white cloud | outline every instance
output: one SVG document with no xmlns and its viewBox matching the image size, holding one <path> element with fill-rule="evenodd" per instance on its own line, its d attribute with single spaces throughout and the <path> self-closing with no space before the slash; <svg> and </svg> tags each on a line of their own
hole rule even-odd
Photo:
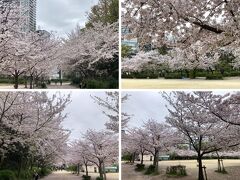
<svg viewBox="0 0 240 180">
<path fill-rule="evenodd" d="M 67 36 L 65 35 L 74 29 L 77 24 L 81 25 L 79 26 L 84 26 L 86 21 L 87 21 L 87 12 L 89 12 L 92 6 L 98 3 L 98 0 L 38 0 L 37 3 L 37 26 L 40 26 L 41 28 L 46 30 L 50 32 L 52 31 L 57 32 L 58 35 L 63 36 Z"/>
</svg>

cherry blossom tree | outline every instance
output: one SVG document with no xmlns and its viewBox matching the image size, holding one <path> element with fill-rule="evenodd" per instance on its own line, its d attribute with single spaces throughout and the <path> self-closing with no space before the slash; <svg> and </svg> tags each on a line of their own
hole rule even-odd
<svg viewBox="0 0 240 180">
<path fill-rule="evenodd" d="M 169 126 L 165 124 L 157 122 L 158 121 L 152 120 L 148 120 L 148 121 L 144 123 L 144 132 L 145 130 L 144 136 L 146 144 L 147 150 L 149 152 L 154 156 L 153 164 L 155 168 L 155 172 L 158 173 L 158 167 L 159 155 L 160 151 L 165 151 L 169 148 L 167 147 L 173 146 L 173 141 L 172 141 L 174 137 L 173 134 L 173 132 Z"/>
<path fill-rule="evenodd" d="M 188 1 L 174 1 L 166 0 L 168 1 L 161 0 L 157 2 L 150 0 L 127 0 L 122 3 L 125 10 L 123 23 L 124 22 L 129 25 L 135 34 L 136 34 L 140 37 L 151 36 L 156 39 L 158 44 L 176 44 L 190 45 L 199 40 L 202 40 L 221 45 L 221 46 L 229 44 L 235 41 L 239 32 L 238 28 L 239 22 L 238 18 L 239 14 L 238 5 L 239 7 L 239 2 L 235 0 L 231 1 L 221 1 L 213 0 L 209 1 L 205 0 L 200 2 L 192 0 Z M 168 35 L 171 35 L 172 39 L 170 42 Z"/>
<path fill-rule="evenodd" d="M 140 72 L 147 69 L 155 70 L 159 70 L 160 68 L 164 70 L 168 70 L 169 69 L 173 71 L 176 70 L 184 70 L 193 71 L 194 75 L 197 69 L 214 70 L 216 65 L 218 64 L 221 53 L 217 51 L 211 49 L 208 44 L 202 44 L 204 43 L 199 41 L 195 43 L 184 49 L 178 48 L 172 48 L 168 50 L 166 54 L 161 54 L 156 50 L 147 52 L 141 51 L 137 53 L 137 55 L 132 57 L 123 59 L 122 68 L 123 72 Z"/>
<path fill-rule="evenodd" d="M 132 32 L 131 36 L 137 37 L 140 44 L 146 44 L 150 43 L 156 47 L 166 46 L 173 49 L 178 48 L 180 52 L 178 52 L 186 57 L 184 59 L 180 58 L 176 55 L 173 62 L 172 67 L 176 64 L 190 68 L 203 67 L 211 68 L 215 63 L 219 55 L 219 51 L 223 50 L 234 54 L 236 58 L 233 64 L 235 68 L 239 68 L 239 50 L 237 50 L 239 46 L 239 9 L 237 8 L 240 4 L 237 0 L 223 0 L 219 1 L 215 0 L 209 0 L 197 1 L 193 0 L 187 1 L 188 0 L 181 1 L 161 0 L 157 2 L 153 0 L 125 0 L 123 3 L 123 22 Z M 201 47 L 196 49 L 191 49 L 196 45 Z"/>
<path fill-rule="evenodd" d="M 141 51 L 134 56 L 129 58 L 124 58 L 122 62 L 122 71 L 125 72 L 135 72 L 144 70 L 147 67 L 153 65 L 153 67 L 158 67 L 156 66 L 161 65 L 169 61 L 170 61 L 171 58 L 169 56 L 165 55 L 165 56 L 158 53 L 158 51 L 151 51 L 147 52 Z"/>
<path fill-rule="evenodd" d="M 52 71 L 62 64 L 59 57 L 60 55 L 59 51 L 61 42 L 51 34 L 50 37 L 43 36 L 36 32 L 29 32 L 24 30 L 24 24 L 26 21 L 24 14 L 25 10 L 18 1 L 9 1 L 11 2 L 0 1 L 0 35 L 1 39 L 0 44 L 0 57 L 1 63 L 0 68 L 3 75 L 13 76 L 14 80 L 14 86 L 17 90 L 19 81 L 19 77 L 25 75 L 30 77 L 30 88 L 33 88 L 33 78 L 38 79 L 41 75 L 41 77 L 48 76 L 52 73 Z"/>
<path fill-rule="evenodd" d="M 141 164 L 143 164 L 143 156 L 145 152 L 148 152 L 152 154 L 154 158 L 153 162 L 154 168 L 155 173 L 158 173 L 158 169 L 159 157 L 160 152 L 165 152 L 170 150 L 170 147 L 174 146 L 175 144 L 180 142 L 176 136 L 175 135 L 175 131 L 168 125 L 164 123 L 158 122 L 155 120 L 151 119 L 147 121 L 146 121 L 142 127 L 140 128 L 132 128 L 128 129 L 127 133 L 123 134 L 122 143 L 122 150 L 124 153 L 128 153 L 132 154 L 133 159 L 133 163 L 136 155 L 136 154 L 140 154 L 141 156 Z"/>
<path fill-rule="evenodd" d="M 99 173 L 100 177 L 105 179 L 106 180 L 105 165 L 111 165 L 118 162 L 118 143 L 117 138 L 115 134 L 104 131 L 98 131 L 88 130 L 84 135 L 85 140 L 88 145 L 89 156 L 89 161 L 97 165 L 99 169 Z"/>
<path fill-rule="evenodd" d="M 166 118 L 167 122 L 180 131 L 185 138 L 186 142 L 190 142 L 197 154 L 199 171 L 198 178 L 200 180 L 204 179 L 203 173 L 203 169 L 202 159 L 204 155 L 214 152 L 228 149 L 239 145 L 239 127 L 230 124 L 220 120 L 217 116 L 208 111 L 205 107 L 200 105 L 202 103 L 209 103 L 214 102 L 215 98 L 219 97 L 218 95 L 214 95 L 210 92 L 195 92 L 191 93 L 179 92 L 173 92 L 171 96 L 171 94 L 164 93 L 163 96 L 169 103 L 171 107 L 168 108 L 169 114 Z M 233 116 L 236 112 L 232 112 Z"/>
<path fill-rule="evenodd" d="M 69 162 L 78 165 L 78 173 L 79 175 L 80 166 L 84 166 L 86 171 L 85 172 L 86 176 L 88 176 L 88 166 L 92 165 L 93 163 L 90 162 L 90 155 L 88 151 L 89 151 L 89 147 L 85 140 L 78 140 L 77 141 L 72 143 L 71 147 L 69 149 L 68 155 L 71 156 Z"/>
<path fill-rule="evenodd" d="M 143 140 L 142 142 L 143 144 L 141 145 L 142 149 L 139 146 L 138 142 L 142 140 L 140 138 L 139 140 L 139 137 L 137 133 L 139 132 L 137 128 L 129 128 L 126 134 L 126 131 L 125 130 L 123 134 L 122 132 L 122 138 L 121 136 L 122 143 L 121 147 L 122 151 L 122 154 L 126 154 L 131 156 L 130 162 L 133 163 L 135 162 L 136 156 L 141 150 L 144 151 L 144 145 Z"/>
<path fill-rule="evenodd" d="M 70 96 L 63 96 L 60 94 L 55 94 L 51 96 L 45 92 L 2 92 L 0 95 L 0 103 L 1 119 L 0 123 L 1 131 L 0 142 L 1 146 L 0 150 L 1 164 L 6 159 L 9 153 L 20 153 L 22 148 L 27 148 L 26 154 L 24 155 L 25 159 L 22 158 L 19 163 L 28 162 L 27 164 L 31 163 L 31 167 L 36 161 L 40 167 L 54 162 L 65 153 L 65 147 L 70 132 L 62 127 L 62 122 L 66 116 L 63 112 L 70 100 Z"/>
<path fill-rule="evenodd" d="M 107 74 L 109 75 L 114 72 L 109 72 L 111 68 L 108 68 L 107 63 L 112 65 L 118 62 L 118 23 L 109 24 L 105 25 L 101 23 L 93 23 L 92 27 L 83 29 L 78 26 L 70 33 L 68 37 L 64 42 L 63 50 L 65 53 L 64 57 L 66 64 L 70 70 L 80 71 L 83 75 L 87 76 L 90 73 L 100 75 Z"/>
<path fill-rule="evenodd" d="M 109 119 L 110 120 L 106 123 L 105 124 L 107 129 L 111 130 L 117 133 L 118 131 L 119 133 L 119 96 L 118 92 L 106 92 L 106 98 L 104 99 L 96 96 L 92 96 L 92 97 L 95 101 L 98 104 L 105 109 L 103 112 Z M 131 117 L 127 114 L 123 112 L 121 114 L 122 117 L 121 122 L 122 129 L 125 128 L 130 118 Z M 122 96 L 121 102 L 122 100 L 122 103 L 127 100 L 127 95 L 123 97 Z"/>
</svg>

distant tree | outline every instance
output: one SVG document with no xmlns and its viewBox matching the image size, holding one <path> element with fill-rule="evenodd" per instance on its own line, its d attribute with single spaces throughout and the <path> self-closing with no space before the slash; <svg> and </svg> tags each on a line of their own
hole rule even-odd
<svg viewBox="0 0 240 180">
<path fill-rule="evenodd" d="M 131 52 L 131 47 L 126 45 L 122 45 L 121 48 L 121 54 L 122 58 L 125 58 L 129 56 Z"/>
<path fill-rule="evenodd" d="M 100 0 L 99 3 L 91 8 L 91 12 L 89 13 L 88 14 L 88 22 L 86 25 L 87 27 L 91 27 L 92 25 L 93 24 L 97 22 L 98 23 L 100 22 L 104 24 L 105 25 L 109 23 L 111 24 L 118 21 L 119 19 L 119 0 Z"/>
</svg>

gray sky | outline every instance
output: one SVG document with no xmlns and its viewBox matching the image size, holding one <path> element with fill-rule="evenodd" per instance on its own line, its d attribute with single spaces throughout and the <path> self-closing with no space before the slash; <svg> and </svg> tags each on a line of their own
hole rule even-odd
<svg viewBox="0 0 240 180">
<path fill-rule="evenodd" d="M 101 97 L 106 97 L 105 92 L 101 92 L 71 91 L 71 97 L 72 101 L 67 107 L 65 110 L 65 113 L 68 113 L 68 116 L 63 123 L 63 126 L 67 129 L 71 130 L 72 132 L 70 138 L 70 140 L 77 139 L 85 132 L 90 128 L 91 129 L 100 130 L 105 129 L 104 123 L 109 120 L 108 119 L 102 112 L 103 108 L 102 108 L 97 104 L 94 101 L 90 96 L 91 95 Z M 63 92 L 61 90 L 61 94 L 69 94 L 68 90 Z"/>
<path fill-rule="evenodd" d="M 124 94 L 129 94 L 130 96 L 128 100 L 122 105 L 122 111 L 127 113 L 132 116 L 129 123 L 129 127 L 138 127 L 142 126 L 143 122 L 146 121 L 151 118 L 160 122 L 164 122 L 165 118 L 168 114 L 168 109 L 167 111 L 166 104 L 170 107 L 168 103 L 161 95 L 158 91 L 125 91 L 121 94 L 126 95 Z M 218 91 L 214 91 L 215 94 L 222 94 L 222 95 L 229 92 L 234 92 L 232 91 L 225 91 L 227 90 L 221 91 L 222 90 Z"/>
<path fill-rule="evenodd" d="M 41 28 L 50 32 L 53 31 L 57 31 L 59 36 L 64 36 L 69 32 L 74 29 L 77 24 L 81 25 L 79 26 L 84 26 L 87 19 L 86 13 L 90 11 L 91 7 L 96 4 L 97 4 L 98 0 L 37 0 L 37 27 L 40 26 Z"/>
<path fill-rule="evenodd" d="M 130 128 L 131 127 L 140 127 L 143 123 L 143 122 L 148 120 L 148 119 L 152 118 L 158 121 L 165 121 L 165 117 L 168 113 L 167 108 L 166 110 L 165 106 L 167 102 L 162 98 L 160 93 L 156 91 L 133 91 L 129 92 L 125 91 L 127 92 L 123 92 L 123 95 L 128 94 L 130 95 L 129 99 L 122 105 L 122 110 L 123 112 L 127 112 L 128 114 L 133 115 L 129 123 Z"/>
</svg>

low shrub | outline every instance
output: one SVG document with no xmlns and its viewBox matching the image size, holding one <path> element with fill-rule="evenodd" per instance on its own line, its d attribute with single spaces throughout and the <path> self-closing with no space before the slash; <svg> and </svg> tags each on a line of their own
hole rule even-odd
<svg viewBox="0 0 240 180">
<path fill-rule="evenodd" d="M 46 83 L 41 83 L 41 87 L 42 89 L 46 89 L 47 87 Z"/>
<path fill-rule="evenodd" d="M 155 166 L 154 165 L 150 165 L 147 169 L 144 174 L 147 175 L 153 174 L 155 171 Z"/>
<path fill-rule="evenodd" d="M 3 180 L 17 180 L 17 179 L 13 171 L 9 170 L 1 170 L 0 173 L 0 179 Z"/>
<path fill-rule="evenodd" d="M 208 74 L 206 77 L 207 80 L 222 80 L 223 78 L 223 76 L 219 73 L 215 73 L 211 74 Z"/>
<path fill-rule="evenodd" d="M 181 79 L 184 77 L 180 74 L 182 73 L 169 73 L 165 74 L 164 78 L 167 79 Z"/>
<path fill-rule="evenodd" d="M 167 175 L 176 176 L 186 176 L 187 174 L 186 170 L 186 166 L 179 165 L 177 166 L 173 166 L 167 167 L 166 173 Z"/>
<path fill-rule="evenodd" d="M 145 169 L 145 165 L 143 164 L 137 164 L 135 170 L 136 171 L 143 171 Z"/>
<path fill-rule="evenodd" d="M 38 172 L 39 176 L 42 177 L 49 175 L 51 172 L 52 171 L 48 168 L 45 167 L 41 168 Z"/>
<path fill-rule="evenodd" d="M 86 87 L 84 88 L 91 89 L 113 89 L 118 87 L 118 80 L 109 79 L 107 80 L 101 80 L 95 79 L 97 80 L 86 80 L 85 85 L 86 83 Z"/>
<path fill-rule="evenodd" d="M 91 176 L 82 175 L 82 179 L 85 180 L 91 180 Z"/>
<path fill-rule="evenodd" d="M 96 180 L 103 180 L 103 178 L 99 177 L 97 177 Z"/>
</svg>

